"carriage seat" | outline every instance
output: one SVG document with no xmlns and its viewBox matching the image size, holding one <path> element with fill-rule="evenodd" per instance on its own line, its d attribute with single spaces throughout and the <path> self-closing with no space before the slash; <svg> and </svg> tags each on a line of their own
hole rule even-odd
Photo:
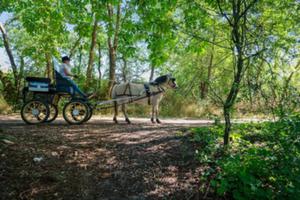
<svg viewBox="0 0 300 200">
<path fill-rule="evenodd" d="M 26 81 L 31 82 L 33 81 L 40 82 L 50 83 L 52 81 L 48 78 L 38 77 L 26 77 Z"/>
<path fill-rule="evenodd" d="M 55 69 L 55 76 L 56 88 L 55 86 L 56 92 L 64 94 L 69 94 L 70 96 L 73 92 L 73 87 L 69 80 L 64 77 L 58 72 Z"/>
</svg>

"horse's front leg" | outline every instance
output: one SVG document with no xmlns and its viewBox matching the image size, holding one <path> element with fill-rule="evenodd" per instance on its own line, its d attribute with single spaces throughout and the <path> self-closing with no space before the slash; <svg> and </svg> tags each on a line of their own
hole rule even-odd
<svg viewBox="0 0 300 200">
<path fill-rule="evenodd" d="M 155 123 L 154 118 L 155 109 L 155 105 L 156 104 L 152 103 L 152 107 L 151 120 L 152 123 Z"/>
<path fill-rule="evenodd" d="M 114 114 L 113 121 L 116 123 L 118 123 L 117 119 L 118 113 L 118 106 L 117 102 L 114 102 Z"/>
<path fill-rule="evenodd" d="M 159 105 L 157 102 L 157 106 L 156 104 L 155 108 L 156 122 L 158 123 L 162 123 L 161 122 L 158 117 L 159 115 Z"/>
<path fill-rule="evenodd" d="M 126 105 L 124 104 L 122 104 L 122 111 L 125 117 L 125 121 L 129 124 L 131 124 L 131 122 L 128 117 L 126 110 Z"/>
</svg>

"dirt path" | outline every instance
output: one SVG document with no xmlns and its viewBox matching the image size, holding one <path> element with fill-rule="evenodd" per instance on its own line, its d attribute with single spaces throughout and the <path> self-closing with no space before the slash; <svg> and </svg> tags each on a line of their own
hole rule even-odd
<svg viewBox="0 0 300 200">
<path fill-rule="evenodd" d="M 0 116 L 0 123 L 1 135 L 13 136 L 14 144 L 0 144 L 0 154 L 1 158 L 0 169 L 0 195 L 2 199 L 76 199 L 80 200 L 99 199 L 134 199 L 138 200 L 147 199 L 193 199 L 197 194 L 198 177 L 202 169 L 194 158 L 194 149 L 189 141 L 186 131 L 188 127 L 206 125 L 210 121 L 178 120 L 166 120 L 160 125 L 150 123 L 148 119 L 132 119 L 133 124 L 129 125 L 123 123 L 116 125 L 108 118 L 102 119 L 96 117 L 86 124 L 78 126 L 69 126 L 61 119 L 51 124 L 46 124 L 30 126 L 26 125 L 17 116 Z"/>
</svg>

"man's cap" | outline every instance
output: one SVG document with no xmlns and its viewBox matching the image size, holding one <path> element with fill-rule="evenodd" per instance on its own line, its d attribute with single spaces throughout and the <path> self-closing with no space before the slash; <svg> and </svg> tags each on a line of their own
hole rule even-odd
<svg viewBox="0 0 300 200">
<path fill-rule="evenodd" d="M 62 62 L 69 61 L 70 61 L 70 58 L 67 56 L 63 56 L 62 58 Z"/>
</svg>

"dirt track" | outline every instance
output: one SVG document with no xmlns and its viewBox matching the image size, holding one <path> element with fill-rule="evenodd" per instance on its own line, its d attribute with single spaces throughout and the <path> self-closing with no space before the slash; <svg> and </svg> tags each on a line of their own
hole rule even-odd
<svg viewBox="0 0 300 200">
<path fill-rule="evenodd" d="M 0 144 L 0 154 L 1 158 L 0 169 L 0 195 L 2 199 L 78 199 L 82 200 L 89 199 L 183 199 L 194 199 L 198 194 L 198 177 L 202 169 L 194 158 L 194 149 L 189 141 L 186 131 L 188 127 L 206 125 L 210 121 L 178 120 L 165 120 L 163 124 L 151 124 L 149 119 L 132 119 L 133 124 L 129 125 L 120 120 L 120 124 L 116 125 L 108 118 L 102 119 L 96 117 L 86 124 L 77 126 L 69 126 L 61 119 L 51 124 L 46 124 L 30 126 L 26 125 L 16 116 L 8 117 L 1 115 L 0 122 L 1 135 L 9 135 L 14 137 L 14 144 Z"/>
</svg>

